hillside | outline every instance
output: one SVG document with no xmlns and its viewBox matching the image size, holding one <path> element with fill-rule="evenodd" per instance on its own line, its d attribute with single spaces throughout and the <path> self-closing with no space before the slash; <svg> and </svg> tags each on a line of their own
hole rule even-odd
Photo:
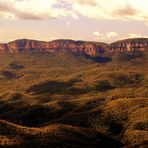
<svg viewBox="0 0 148 148">
<path fill-rule="evenodd" d="M 133 52 L 121 52 L 117 54 L 113 52 L 108 52 L 109 48 L 106 49 L 107 44 L 99 43 L 99 46 L 103 46 L 105 50 L 104 54 L 94 55 L 83 52 L 70 52 L 66 50 L 59 50 L 55 52 L 25 52 L 14 54 L 8 52 L 0 55 L 0 147 L 25 147 L 35 147 L 70 148 L 68 147 L 77 148 L 81 147 L 84 148 L 108 148 L 129 147 L 133 148 L 138 147 L 147 147 L 148 143 L 148 72 L 148 52 L 146 42 L 142 40 L 143 46 L 138 44 L 137 47 L 133 46 L 130 48 L 141 49 L 144 45 L 144 50 L 136 50 Z M 115 44 L 113 48 L 121 48 L 120 45 L 130 41 L 123 41 Z M 137 40 L 133 43 L 133 44 L 137 44 Z M 0 49 L 4 48 L 1 45 Z"/>
</svg>

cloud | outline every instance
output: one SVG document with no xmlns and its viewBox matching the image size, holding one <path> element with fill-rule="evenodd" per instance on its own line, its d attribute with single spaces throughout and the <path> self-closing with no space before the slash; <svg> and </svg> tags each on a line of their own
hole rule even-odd
<svg viewBox="0 0 148 148">
<path fill-rule="evenodd" d="M 94 31 L 93 34 L 94 36 L 99 37 L 103 37 L 105 36 L 97 31 Z"/>
<path fill-rule="evenodd" d="M 64 0 L 68 3 L 72 5 L 71 6 L 72 10 L 79 14 L 84 16 L 87 17 L 96 19 L 100 20 L 104 19 L 109 20 L 117 19 L 115 20 L 135 20 L 146 21 L 148 18 L 148 10 L 146 6 L 148 5 L 148 1 L 146 0 L 126 0 L 122 1 L 112 0 L 111 2 L 108 0 L 69 0 Z"/>
<path fill-rule="evenodd" d="M 138 15 L 139 11 L 140 10 L 138 10 L 133 7 L 129 5 L 124 6 L 123 8 L 119 8 L 114 11 L 113 14 L 119 17 L 127 18 L 128 17 L 132 17 Z"/>
<path fill-rule="evenodd" d="M 96 31 L 92 33 L 94 34 L 92 35 L 99 36 L 100 36 L 100 33 Z"/>
<path fill-rule="evenodd" d="M 100 20 L 103 19 L 108 19 L 109 17 L 108 12 L 105 10 L 104 9 L 102 6 L 98 5 L 89 5 L 85 4 L 81 5 L 81 3 L 76 3 L 72 4 L 72 10 L 77 13 L 84 16 L 89 18 L 100 19 Z"/>
<path fill-rule="evenodd" d="M 133 38 L 138 38 L 143 36 L 140 34 L 128 34 L 128 37 Z"/>
<path fill-rule="evenodd" d="M 10 11 L 11 5 L 8 3 L 7 3 L 0 1 L 0 12 L 6 11 Z"/>
<path fill-rule="evenodd" d="M 148 36 L 146 35 L 138 34 L 134 33 L 136 34 L 132 33 L 130 34 L 128 34 L 128 38 L 148 38 Z"/>
<path fill-rule="evenodd" d="M 117 38 L 121 36 L 116 32 L 110 31 L 112 32 L 108 32 L 104 34 L 97 31 L 95 31 L 94 30 L 93 35 L 102 39 L 105 39 L 106 40 L 110 38 Z"/>
<path fill-rule="evenodd" d="M 119 34 L 116 32 L 108 32 L 106 36 L 109 38 L 118 37 L 119 37 Z"/>
<path fill-rule="evenodd" d="M 88 5 L 93 6 L 97 5 L 96 0 L 63 0 L 68 3 L 73 4 L 77 3 L 81 5 Z"/>
<path fill-rule="evenodd" d="M 44 2 L 40 0 L 25 0 L 21 1 L 15 0 L 4 0 L 6 1 L 0 0 L 0 16 L 9 19 L 17 19 L 34 20 L 40 20 L 45 19 L 58 18 L 68 16 L 72 16 L 73 18 L 77 18 L 77 15 L 69 11 L 64 8 L 53 8 L 54 4 L 58 3 L 58 0 L 44 0 Z"/>
<path fill-rule="evenodd" d="M 68 21 L 67 23 L 66 21 L 66 25 L 69 26 L 72 24 Z"/>
<path fill-rule="evenodd" d="M 143 23 L 146 25 L 144 26 L 148 26 L 148 22 Z"/>
<path fill-rule="evenodd" d="M 148 1 L 146 0 L 126 0 L 122 1 L 112 0 L 113 1 L 107 0 L 42 0 L 0 0 L 0 17 L 2 17 L 10 19 L 25 19 L 25 20 L 29 19 L 36 20 L 45 19 L 60 18 L 69 16 L 73 18 L 77 19 L 81 16 L 85 16 L 85 17 L 94 19 L 103 20 L 130 20 L 147 21 L 148 17 L 148 8 L 147 10 Z"/>
</svg>

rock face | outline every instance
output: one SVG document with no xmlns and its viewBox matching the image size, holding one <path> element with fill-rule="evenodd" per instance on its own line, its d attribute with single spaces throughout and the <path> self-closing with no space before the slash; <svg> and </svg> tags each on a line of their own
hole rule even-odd
<svg viewBox="0 0 148 148">
<path fill-rule="evenodd" d="M 40 41 L 24 39 L 20 39 L 22 40 L 17 40 L 10 42 L 7 44 L 0 44 L 0 54 L 9 53 L 18 54 L 16 53 L 27 52 L 48 52 L 67 51 L 79 53 L 82 53 L 93 56 L 98 55 L 99 55 L 105 52 L 116 53 L 129 52 L 140 51 L 144 51 L 148 46 L 148 39 L 129 39 L 115 42 L 115 43 L 110 44 L 95 42 L 80 41 L 68 40 L 56 40 L 49 42 Z"/>
<path fill-rule="evenodd" d="M 38 41 L 33 40 L 21 39 L 23 40 L 18 40 L 8 43 L 7 46 L 8 52 L 13 53 L 29 52 L 46 52 L 49 48 L 49 44 L 48 42 Z"/>
<path fill-rule="evenodd" d="M 114 43 L 110 44 L 109 51 L 110 52 L 116 52 L 114 53 L 123 52 L 129 52 L 142 51 L 146 50 L 147 47 L 148 49 L 148 39 L 144 38 L 140 38 L 136 39 L 128 39 L 120 41 L 118 41 Z"/>
<path fill-rule="evenodd" d="M 105 50 L 108 45 L 104 43 L 89 42 L 83 41 L 65 40 L 56 40 L 49 42 L 40 41 L 32 40 L 23 39 L 21 40 L 17 40 L 10 42 L 7 44 L 0 44 L 0 53 L 12 53 L 14 54 L 24 52 L 48 52 L 65 51 L 77 52 L 84 53 L 90 55 L 96 55 L 105 51 Z"/>
<path fill-rule="evenodd" d="M 56 40 L 49 43 L 49 45 L 50 49 L 49 47 L 50 51 L 49 49 L 50 53 L 51 51 L 53 52 L 58 50 L 69 51 L 81 53 L 84 53 L 90 55 L 96 55 L 101 53 L 105 51 L 105 49 L 107 46 L 107 44 L 103 43 L 88 42 L 84 41 L 80 41 L 66 40 Z"/>
<path fill-rule="evenodd" d="M 8 49 L 6 44 L 0 44 L 0 54 L 6 53 Z"/>
</svg>

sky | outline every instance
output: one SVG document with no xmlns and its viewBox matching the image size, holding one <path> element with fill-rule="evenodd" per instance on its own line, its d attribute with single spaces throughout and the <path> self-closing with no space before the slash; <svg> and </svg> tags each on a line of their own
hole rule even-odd
<svg viewBox="0 0 148 148">
<path fill-rule="evenodd" d="M 24 38 L 42 40 L 46 41 L 50 41 L 56 39 L 64 39 L 85 40 L 103 42 L 107 42 L 109 43 L 118 40 L 126 38 L 144 37 L 148 37 L 148 0 L 0 0 L 0 43 L 8 42 L 16 39 L 20 39 Z"/>
</svg>

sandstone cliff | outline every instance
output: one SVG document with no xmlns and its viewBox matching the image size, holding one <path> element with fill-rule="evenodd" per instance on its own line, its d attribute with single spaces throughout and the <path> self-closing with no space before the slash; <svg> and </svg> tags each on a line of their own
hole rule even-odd
<svg viewBox="0 0 148 148">
<path fill-rule="evenodd" d="M 147 47 L 148 49 L 148 39 L 144 38 L 136 38 L 134 39 L 127 39 L 115 42 L 111 44 L 110 45 L 110 52 L 129 52 L 142 51 L 146 50 Z"/>
<path fill-rule="evenodd" d="M 6 53 L 8 49 L 6 44 L 0 44 L 0 54 L 5 53 Z"/>
<path fill-rule="evenodd" d="M 14 54 L 24 52 L 50 52 L 63 51 L 67 51 L 81 53 L 94 56 L 95 55 L 99 55 L 105 52 L 118 53 L 126 52 L 143 51 L 148 47 L 148 39 L 144 39 L 140 38 L 142 39 L 129 39 L 115 42 L 111 44 L 102 43 L 96 42 L 78 41 L 70 40 L 56 40 L 49 42 L 39 41 L 35 40 L 23 39 L 17 40 L 10 42 L 7 44 L 0 44 L 0 54 L 7 53 L 12 53 Z"/>
</svg>

